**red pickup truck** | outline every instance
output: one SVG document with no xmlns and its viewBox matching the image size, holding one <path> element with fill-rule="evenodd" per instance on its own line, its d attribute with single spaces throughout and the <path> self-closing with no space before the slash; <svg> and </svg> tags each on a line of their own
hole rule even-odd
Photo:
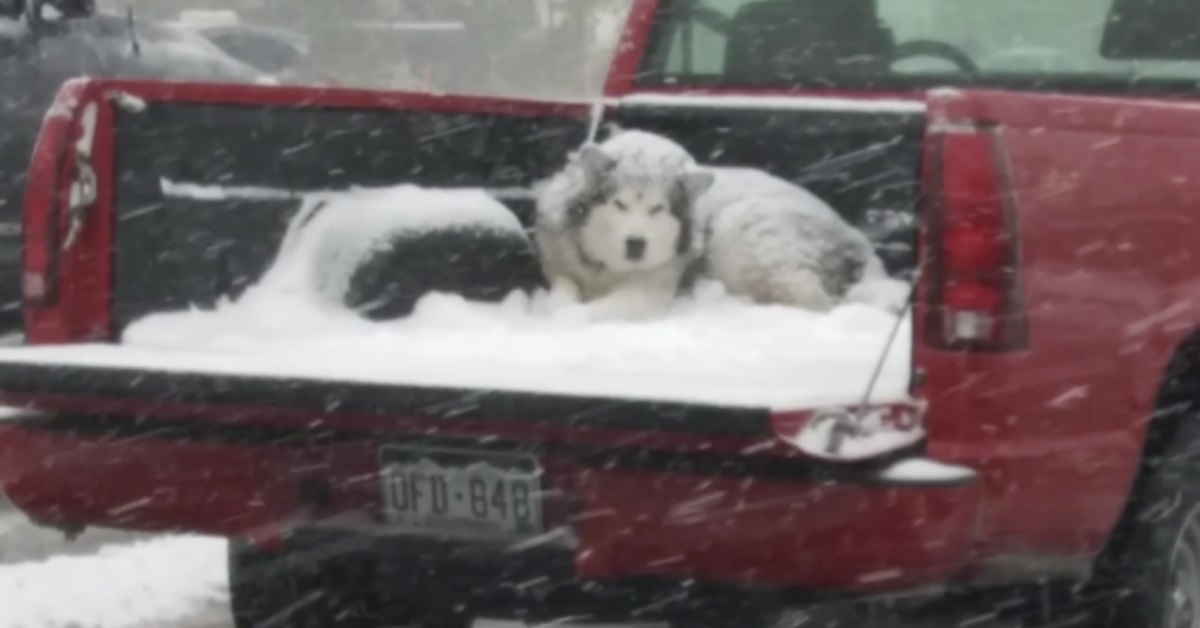
<svg viewBox="0 0 1200 628">
<path fill-rule="evenodd" d="M 239 626 L 468 625 L 472 617 L 651 619 L 686 625 L 737 625 L 830 601 L 928 600 L 960 591 L 1020 591 L 1023 584 L 1062 583 L 1070 595 L 1049 605 L 1099 625 L 1163 628 L 1200 622 L 1200 428 L 1193 403 L 1200 380 L 1200 184 L 1200 104 L 1193 99 L 1200 70 L 1200 4 L 1109 0 L 1045 3 L 878 0 L 635 0 L 600 103 L 563 103 L 288 87 L 94 80 L 68 82 L 45 121 L 30 168 L 25 207 L 23 291 L 27 346 L 0 351 L 0 401 L 19 409 L 0 423 L 0 484 L 16 505 L 38 522 L 68 530 L 97 526 L 229 536 L 233 610 Z M 915 285 L 910 321 L 893 344 L 911 349 L 906 401 L 806 407 L 421 385 L 330 377 L 272 377 L 228 367 L 242 358 L 207 354 L 169 368 L 121 347 L 126 328 L 153 313 L 215 304 L 246 289 L 269 265 L 299 204 L 289 192 L 403 184 L 490 190 L 528 224 L 528 190 L 606 121 L 669 136 L 706 164 L 752 167 L 806 186 L 870 236 L 890 273 Z M 514 479 L 505 494 L 522 521 L 484 539 L 454 525 L 413 531 L 389 518 L 416 486 L 393 481 L 421 463 L 441 468 L 489 468 Z M 538 281 L 528 256 L 493 257 L 447 279 L 445 245 L 410 251 L 404 277 L 424 288 L 476 290 Z M 824 421 L 854 443 L 884 426 L 908 436 L 843 457 L 804 443 Z"/>
</svg>

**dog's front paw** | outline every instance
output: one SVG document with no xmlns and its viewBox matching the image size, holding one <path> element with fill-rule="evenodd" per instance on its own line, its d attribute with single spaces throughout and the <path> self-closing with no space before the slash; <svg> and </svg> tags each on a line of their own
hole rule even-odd
<svg viewBox="0 0 1200 628">
<path fill-rule="evenodd" d="M 547 294 L 545 302 L 548 312 L 557 312 L 582 305 L 580 301 L 571 295 L 552 291 Z"/>
<path fill-rule="evenodd" d="M 556 311 L 582 304 L 582 300 L 579 289 L 574 282 L 567 280 L 557 280 L 553 282 L 547 295 L 546 302 L 550 311 Z"/>
<path fill-rule="evenodd" d="M 574 308 L 582 307 L 582 301 L 577 286 L 570 280 L 555 279 L 551 281 L 549 288 L 545 290 L 538 290 L 533 297 L 533 311 L 547 315 L 556 316 L 563 311 Z"/>
<path fill-rule="evenodd" d="M 673 301 L 668 294 L 638 289 L 625 289 L 610 294 L 602 298 L 587 304 L 589 320 L 593 322 L 618 321 L 642 321 L 656 318 L 666 315 L 670 310 Z"/>
<path fill-rule="evenodd" d="M 557 323 L 572 326 L 586 325 L 598 321 L 597 312 L 592 308 L 590 304 L 582 303 L 569 303 L 551 312 L 552 320 Z"/>
</svg>

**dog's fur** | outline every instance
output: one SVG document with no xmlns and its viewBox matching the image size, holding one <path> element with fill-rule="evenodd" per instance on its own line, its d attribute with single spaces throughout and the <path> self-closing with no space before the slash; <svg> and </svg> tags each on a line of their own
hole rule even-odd
<svg viewBox="0 0 1200 628">
<path fill-rule="evenodd" d="M 730 293 L 747 297 L 757 302 L 785 304 L 817 311 L 828 311 L 844 300 L 854 286 L 865 280 L 887 279 L 887 273 L 868 239 L 821 200 L 802 188 L 757 170 L 741 168 L 715 168 L 717 185 L 699 200 L 696 210 L 698 222 L 703 227 L 704 273 L 724 284 Z"/>
<path fill-rule="evenodd" d="M 534 236 L 543 268 L 557 297 L 592 304 L 596 310 L 614 309 L 624 316 L 649 315 L 670 306 L 687 271 L 697 259 L 692 212 L 696 200 L 713 184 L 712 174 L 690 168 L 690 159 L 678 160 L 679 154 L 670 150 L 659 156 L 654 149 L 655 136 L 622 134 L 617 141 L 585 145 L 572 156 L 565 168 L 538 189 L 537 214 Z"/>
<path fill-rule="evenodd" d="M 602 145 L 585 145 L 562 172 L 548 182 L 539 193 L 536 238 L 544 268 L 555 289 L 583 302 L 653 303 L 657 308 L 673 299 L 688 277 L 697 274 L 720 281 L 728 292 L 765 304 L 785 304 L 823 312 L 835 307 L 862 281 L 888 278 L 869 240 L 820 199 L 796 185 L 754 169 L 722 167 L 699 168 L 684 148 L 665 138 L 644 132 L 619 130 Z M 636 265 L 620 258 L 620 241 L 634 233 L 647 239 L 654 253 Z M 652 216 L 649 210 L 661 204 L 668 209 Z"/>
</svg>

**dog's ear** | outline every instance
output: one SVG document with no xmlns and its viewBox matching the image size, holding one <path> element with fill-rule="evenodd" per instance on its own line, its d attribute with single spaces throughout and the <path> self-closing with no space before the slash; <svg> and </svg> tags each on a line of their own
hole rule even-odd
<svg viewBox="0 0 1200 628">
<path fill-rule="evenodd" d="M 624 133 L 625 129 L 617 123 L 611 121 L 606 123 L 605 128 L 606 134 L 608 138 L 614 138 Z"/>
<path fill-rule="evenodd" d="M 715 182 L 715 176 L 712 172 L 705 170 L 689 170 L 681 176 L 680 182 L 689 202 L 694 202 L 712 187 Z"/>
<path fill-rule="evenodd" d="M 595 144 L 589 143 L 580 148 L 577 154 L 577 159 L 589 181 L 593 182 L 601 180 L 616 167 L 616 161 Z"/>
</svg>

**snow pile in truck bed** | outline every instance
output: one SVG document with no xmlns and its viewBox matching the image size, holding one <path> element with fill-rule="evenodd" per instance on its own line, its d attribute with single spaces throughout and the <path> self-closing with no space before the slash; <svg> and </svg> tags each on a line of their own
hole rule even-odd
<svg viewBox="0 0 1200 628">
<path fill-rule="evenodd" d="M 420 300 L 412 316 L 385 322 L 366 321 L 330 299 L 330 285 L 345 285 L 346 261 L 371 249 L 382 233 L 457 224 L 453 211 L 472 224 L 511 232 L 521 227 L 508 211 L 481 192 L 442 192 L 404 186 L 387 190 L 322 193 L 307 200 L 309 210 L 324 202 L 346 204 L 294 220 L 273 268 L 239 300 L 213 309 L 152 314 L 126 329 L 120 346 L 96 345 L 1 350 L 0 361 L 44 362 L 188 372 L 489 389 L 731 405 L 768 406 L 781 409 L 859 402 L 893 332 L 897 331 L 871 400 L 885 402 L 905 399 L 910 367 L 911 321 L 895 314 L 907 296 L 907 285 L 889 281 L 858 291 L 855 302 L 823 315 L 785 306 L 761 306 L 729 295 L 716 283 L 705 283 L 693 297 L 681 299 L 670 315 L 655 320 L 584 322 L 575 310 L 550 307 L 544 294 L 513 293 L 502 303 L 469 302 L 456 295 L 430 293 Z M 407 217 L 394 208 L 406 206 L 437 208 Z"/>
<path fill-rule="evenodd" d="M 763 307 L 732 298 L 714 288 L 699 298 L 682 302 L 669 317 L 654 321 L 585 323 L 543 311 L 533 299 L 517 292 L 501 304 L 469 302 L 455 295 L 431 294 L 422 299 L 412 317 L 375 324 L 351 316 L 319 311 L 280 295 L 265 295 L 219 311 L 155 315 L 134 325 L 125 336 L 127 348 L 196 351 L 240 358 L 223 366 L 236 372 L 243 368 L 294 375 L 371 381 L 704 402 L 721 404 L 786 405 L 858 400 L 863 393 L 897 317 L 878 308 L 852 304 L 824 316 L 786 307 Z M 909 343 L 905 340 L 889 354 L 876 398 L 901 399 L 907 386 Z M 899 338 L 909 338 L 909 332 L 902 328 Z"/>
<path fill-rule="evenodd" d="M 859 401 L 898 317 L 886 310 L 865 305 L 847 305 L 823 315 L 780 306 L 755 306 L 713 288 L 698 298 L 683 301 L 669 317 L 653 321 L 586 323 L 542 312 L 532 298 L 517 292 L 500 304 L 468 302 L 455 295 L 431 294 L 420 301 L 414 315 L 397 321 L 369 322 L 347 313 L 320 308 L 292 295 L 260 293 L 217 310 L 158 314 L 135 323 L 126 333 L 125 344 L 0 350 L 0 359 L 197 372 L 493 389 L 784 408 Z M 909 367 L 911 322 L 904 318 L 871 399 L 882 402 L 905 399 Z"/>
</svg>

